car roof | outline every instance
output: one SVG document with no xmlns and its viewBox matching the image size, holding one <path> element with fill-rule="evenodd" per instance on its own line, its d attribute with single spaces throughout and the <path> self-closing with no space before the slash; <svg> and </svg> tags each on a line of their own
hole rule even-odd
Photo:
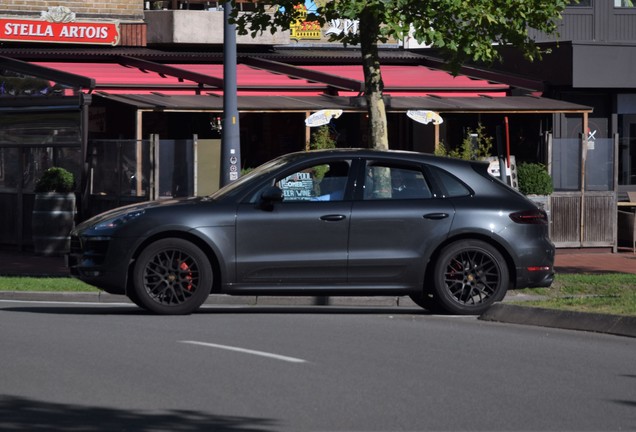
<svg viewBox="0 0 636 432">
<path fill-rule="evenodd" d="M 327 157 L 334 156 L 342 157 L 381 158 L 387 158 L 397 160 L 426 162 L 434 164 L 438 166 L 445 166 L 449 167 L 456 166 L 464 166 L 474 164 L 487 166 L 488 162 L 482 161 L 471 161 L 419 152 L 402 150 L 383 150 L 359 148 L 337 148 L 335 149 L 323 149 L 297 152 L 288 154 L 282 157 L 292 159 L 301 159 L 312 156 L 323 156 Z"/>
</svg>

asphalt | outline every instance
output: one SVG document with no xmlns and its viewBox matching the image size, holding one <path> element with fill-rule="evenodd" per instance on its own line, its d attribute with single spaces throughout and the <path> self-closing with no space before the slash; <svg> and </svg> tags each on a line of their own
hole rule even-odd
<svg viewBox="0 0 636 432">
<path fill-rule="evenodd" d="M 621 336 L 636 337 L 636 317 L 620 316 L 601 314 L 559 311 L 523 306 L 523 301 L 537 297 L 531 295 L 512 292 L 507 295 L 503 302 L 495 304 L 485 313 L 480 316 L 480 320 L 603 333 Z M 211 295 L 206 303 L 211 305 L 280 306 L 399 307 L 417 307 L 410 299 L 403 297 L 327 297 L 230 296 L 220 295 Z M 626 248 L 614 253 L 607 250 L 579 249 L 568 250 L 558 249 L 555 261 L 555 273 L 589 273 L 593 274 L 624 273 L 636 274 L 636 254 Z M 69 277 L 63 256 L 40 256 L 28 251 L 4 250 L 0 249 L 0 276 L 53 277 Z M 0 291 L 0 300 L 98 302 L 108 303 L 127 302 L 127 298 L 104 293 L 34 292 Z"/>
</svg>

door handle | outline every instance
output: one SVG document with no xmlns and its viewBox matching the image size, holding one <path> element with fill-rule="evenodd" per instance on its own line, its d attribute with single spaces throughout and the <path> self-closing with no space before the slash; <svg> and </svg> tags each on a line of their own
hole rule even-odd
<svg viewBox="0 0 636 432">
<path fill-rule="evenodd" d="M 449 214 L 445 213 L 431 213 L 423 215 L 424 218 L 427 219 L 440 220 L 449 217 Z"/>
<path fill-rule="evenodd" d="M 347 218 L 346 217 L 345 215 L 334 214 L 330 214 L 332 215 L 325 215 L 320 217 L 321 220 L 330 222 L 341 221 Z"/>
</svg>

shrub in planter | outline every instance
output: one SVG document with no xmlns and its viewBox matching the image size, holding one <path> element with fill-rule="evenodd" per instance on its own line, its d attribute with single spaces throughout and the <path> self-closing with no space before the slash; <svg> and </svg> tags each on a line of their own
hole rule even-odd
<svg viewBox="0 0 636 432">
<path fill-rule="evenodd" d="M 60 167 L 48 168 L 36 183 L 35 188 L 36 193 L 32 218 L 32 230 L 34 250 L 37 254 L 46 255 L 61 255 L 67 253 L 70 248 L 70 232 L 74 225 L 75 210 L 74 177 L 72 173 Z"/>
<path fill-rule="evenodd" d="M 74 187 L 74 177 L 72 173 L 65 169 L 60 167 L 51 167 L 45 171 L 40 179 L 36 182 L 35 189 L 35 193 L 47 192 L 68 193 L 73 191 Z"/>
<path fill-rule="evenodd" d="M 520 192 L 526 195 L 549 195 L 554 191 L 553 186 L 552 179 L 545 166 L 539 163 L 520 163 L 517 168 L 518 182 Z"/>
<path fill-rule="evenodd" d="M 539 163 L 520 163 L 517 168 L 519 191 L 524 194 L 540 208 L 546 211 L 547 214 L 550 215 L 550 194 L 554 191 L 553 186 L 552 179 L 545 166 Z"/>
</svg>

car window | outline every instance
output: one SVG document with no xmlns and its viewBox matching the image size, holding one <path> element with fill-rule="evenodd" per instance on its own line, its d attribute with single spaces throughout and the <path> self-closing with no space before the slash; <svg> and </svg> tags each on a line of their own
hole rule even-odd
<svg viewBox="0 0 636 432">
<path fill-rule="evenodd" d="M 275 185 L 280 188 L 283 192 L 284 197 L 283 202 L 309 201 L 342 201 L 345 196 L 346 189 L 350 168 L 350 162 L 346 161 L 335 161 L 307 167 L 276 180 Z"/>
<path fill-rule="evenodd" d="M 446 191 L 446 197 L 456 197 L 467 196 L 471 194 L 471 191 L 461 182 L 457 178 L 446 171 L 435 167 L 431 167 L 435 171 L 437 179 L 441 182 Z"/>
<path fill-rule="evenodd" d="M 372 162 L 369 162 L 367 166 L 364 184 L 364 196 L 364 200 L 390 199 L 427 199 L 432 197 L 432 193 L 420 167 L 414 167 L 394 166 Z"/>
</svg>

